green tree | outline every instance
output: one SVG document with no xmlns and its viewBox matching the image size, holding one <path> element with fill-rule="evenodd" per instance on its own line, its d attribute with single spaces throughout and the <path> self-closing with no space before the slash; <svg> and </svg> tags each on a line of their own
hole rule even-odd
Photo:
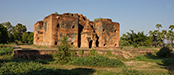
<svg viewBox="0 0 174 75">
<path fill-rule="evenodd" d="M 22 36 L 22 42 L 27 43 L 28 41 L 28 36 L 29 36 L 27 32 L 24 32 Z"/>
<path fill-rule="evenodd" d="M 9 31 L 12 27 L 11 23 L 9 21 L 1 24 L 3 25 L 3 26 L 7 28 L 7 31 Z"/>
<path fill-rule="evenodd" d="M 58 49 L 55 54 L 55 57 L 57 57 L 57 62 L 61 64 L 65 64 L 69 62 L 70 58 L 70 48 L 69 50 L 70 46 L 69 44 L 68 44 L 66 36 L 63 36 L 62 40 L 61 38 L 61 43 L 58 47 Z"/>
<path fill-rule="evenodd" d="M 173 41 L 174 39 L 173 35 L 174 37 L 173 32 L 174 31 L 170 30 L 168 32 L 168 36 L 170 36 L 169 39 L 171 42 L 171 48 L 173 48 Z"/>
<path fill-rule="evenodd" d="M 28 36 L 28 44 L 33 44 L 34 34 L 33 32 L 30 32 Z"/>
<path fill-rule="evenodd" d="M 127 34 L 123 34 L 121 38 L 120 39 L 120 45 L 126 46 L 131 45 L 135 46 L 133 47 L 144 46 L 148 46 L 152 45 L 152 39 L 146 35 L 145 36 L 144 32 L 140 32 L 136 33 L 132 30 L 131 31 L 130 29 L 131 33 L 127 32 Z"/>
<path fill-rule="evenodd" d="M 11 31 L 12 27 L 13 27 L 9 21 L 7 22 L 2 23 L 3 26 L 7 28 L 8 38 L 8 42 L 12 42 L 13 40 L 12 34 Z"/>
<path fill-rule="evenodd" d="M 162 32 L 158 32 L 157 40 L 159 40 L 157 42 L 158 46 L 162 47 L 163 43 L 164 38 L 163 40 L 164 37 Z"/>
<path fill-rule="evenodd" d="M 18 23 L 17 25 L 13 27 L 12 31 L 13 33 L 18 32 L 16 33 L 21 33 L 21 34 L 27 31 L 27 30 L 26 26 L 21 24 L 22 23 Z"/>
<path fill-rule="evenodd" d="M 156 28 L 158 28 L 158 33 L 159 31 L 160 26 L 162 29 L 162 25 L 160 24 L 156 24 Z"/>
<path fill-rule="evenodd" d="M 22 35 L 20 33 L 14 32 L 16 33 L 13 33 L 14 40 L 15 42 L 22 41 Z"/>
<path fill-rule="evenodd" d="M 94 21 L 98 21 L 104 19 L 100 17 L 99 18 L 95 18 Z"/>
<path fill-rule="evenodd" d="M 130 45 L 129 41 L 130 41 L 129 37 L 125 34 L 123 34 L 121 38 L 120 36 L 120 42 L 119 42 L 121 46 L 129 46 Z"/>
<path fill-rule="evenodd" d="M 162 30 L 162 40 L 166 39 L 167 30 Z M 163 48 L 165 45 L 163 41 L 163 43 Z"/>
<path fill-rule="evenodd" d="M 170 25 L 169 28 L 169 29 L 173 30 L 174 29 L 174 25 Z"/>
<path fill-rule="evenodd" d="M 156 24 L 155 27 L 158 28 L 157 33 L 157 45 L 161 45 L 161 41 L 162 35 L 159 31 L 160 26 L 162 29 L 162 25 L 160 24 Z"/>
<path fill-rule="evenodd" d="M 8 39 L 8 35 L 7 30 L 1 23 L 0 26 L 0 43 L 6 43 Z"/>
<path fill-rule="evenodd" d="M 58 14 L 58 12 L 55 12 L 55 14 Z"/>
<path fill-rule="evenodd" d="M 174 39 L 173 34 L 174 25 L 170 25 L 169 28 L 170 29 L 172 30 L 170 31 L 169 32 L 171 43 L 172 45 L 171 46 L 173 49 L 173 37 Z"/>
</svg>

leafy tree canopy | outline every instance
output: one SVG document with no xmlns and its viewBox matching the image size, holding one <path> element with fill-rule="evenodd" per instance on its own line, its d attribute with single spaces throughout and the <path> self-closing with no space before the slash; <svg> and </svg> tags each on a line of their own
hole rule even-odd
<svg viewBox="0 0 174 75">
<path fill-rule="evenodd" d="M 6 43 L 8 39 L 8 35 L 7 30 L 1 23 L 0 26 L 0 43 Z"/>
</svg>

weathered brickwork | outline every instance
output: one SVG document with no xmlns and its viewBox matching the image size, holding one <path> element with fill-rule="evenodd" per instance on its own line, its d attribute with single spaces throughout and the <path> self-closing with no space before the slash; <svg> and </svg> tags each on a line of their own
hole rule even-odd
<svg viewBox="0 0 174 75">
<path fill-rule="evenodd" d="M 104 19 L 97 21 L 93 22 L 88 20 L 86 17 L 81 14 L 63 13 L 65 14 L 52 14 L 46 17 L 45 17 L 43 21 L 38 21 L 34 26 L 34 44 L 37 45 L 48 46 L 52 46 L 59 45 L 60 43 L 60 39 L 64 36 L 66 36 L 68 38 L 68 42 L 69 44 L 73 44 L 73 46 L 78 47 L 94 48 L 95 47 L 119 47 L 119 23 L 115 22 L 111 22 L 113 21 L 110 19 Z"/>
</svg>

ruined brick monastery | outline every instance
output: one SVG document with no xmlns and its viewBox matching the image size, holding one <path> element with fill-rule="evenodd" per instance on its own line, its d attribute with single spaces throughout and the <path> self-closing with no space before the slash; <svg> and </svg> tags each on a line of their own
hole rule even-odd
<svg viewBox="0 0 174 75">
<path fill-rule="evenodd" d="M 86 17 L 81 14 L 64 13 L 65 14 L 52 14 L 46 17 L 45 17 L 43 21 L 38 21 L 34 26 L 34 43 L 35 45 L 48 46 L 52 46 L 59 45 L 62 37 L 65 36 L 68 38 L 68 43 L 71 44 L 76 47 L 84 47 L 88 48 L 99 47 L 119 47 L 119 23 L 115 22 L 111 22 L 113 21 L 110 19 L 104 19 L 97 21 L 89 21 Z"/>
</svg>

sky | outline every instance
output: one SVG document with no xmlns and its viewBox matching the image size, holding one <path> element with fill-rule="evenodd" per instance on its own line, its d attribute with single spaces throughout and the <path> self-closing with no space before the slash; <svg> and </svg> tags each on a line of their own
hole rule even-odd
<svg viewBox="0 0 174 75">
<path fill-rule="evenodd" d="M 34 30 L 34 24 L 38 21 L 42 20 L 47 16 L 53 13 L 57 12 L 60 14 L 69 12 L 72 13 L 77 13 L 82 14 L 92 21 L 96 18 L 100 18 L 99 17 L 112 19 L 113 22 L 117 22 L 120 23 L 120 35 L 121 37 L 123 33 L 130 32 L 130 29 L 134 30 L 135 32 L 144 31 L 145 34 L 148 34 L 149 30 L 154 30 L 158 28 L 154 28 L 156 24 L 161 24 L 162 26 L 163 27 L 159 30 L 168 30 L 169 25 L 174 25 L 174 0 L 0 0 L 0 23 L 6 22 L 8 21 L 14 26 L 18 23 L 20 23 L 27 26 L 27 31 L 33 32 Z"/>
</svg>

